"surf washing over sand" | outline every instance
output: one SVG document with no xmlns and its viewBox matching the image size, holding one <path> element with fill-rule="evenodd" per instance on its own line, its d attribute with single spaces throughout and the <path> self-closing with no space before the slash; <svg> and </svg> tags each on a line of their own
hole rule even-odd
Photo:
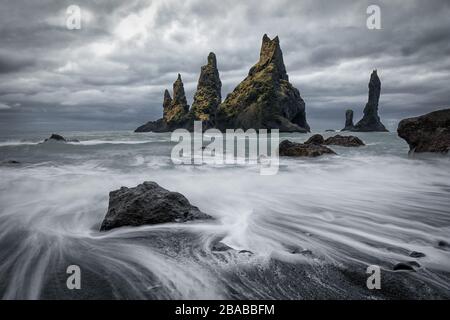
<svg viewBox="0 0 450 320">
<path fill-rule="evenodd" d="M 356 148 L 332 147 L 339 155 L 295 159 L 281 158 L 279 172 L 273 176 L 260 176 L 258 166 L 240 165 L 173 165 L 169 156 L 173 147 L 169 133 L 95 132 L 91 133 L 65 132 L 66 137 L 78 139 L 80 143 L 37 143 L 44 138 L 37 135 L 9 137 L 0 142 L 0 161 L 15 159 L 21 163 L 0 165 L 0 297 L 5 299 L 76 298 L 224 299 L 229 298 L 269 299 L 330 298 L 450 298 L 450 251 L 441 244 L 450 241 L 450 156 L 441 156 L 409 158 L 407 144 L 393 133 L 358 133 L 367 146 Z M 134 187 L 144 181 L 154 181 L 165 188 L 182 193 L 194 205 L 215 218 L 207 221 L 120 228 L 105 232 L 98 231 L 108 207 L 108 193 L 123 186 Z M 370 292 L 366 287 L 366 267 L 374 264 L 381 266 L 383 290 Z M 68 291 L 65 285 L 66 269 L 69 264 L 79 265 L 82 271 L 82 290 Z M 416 272 L 395 272 L 392 265 L 413 260 L 420 265 Z M 279 137 L 303 143 L 312 134 L 282 133 Z M 414 250 L 426 255 L 418 259 L 409 256 Z"/>
</svg>

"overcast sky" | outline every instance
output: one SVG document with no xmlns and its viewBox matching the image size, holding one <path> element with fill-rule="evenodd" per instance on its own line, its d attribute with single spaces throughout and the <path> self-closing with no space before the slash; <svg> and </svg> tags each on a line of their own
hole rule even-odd
<svg viewBox="0 0 450 320">
<path fill-rule="evenodd" d="M 297 87 L 306 103 L 307 117 L 312 129 L 343 128 L 346 108 L 355 109 L 355 122 L 360 118 L 367 99 L 367 86 L 371 70 L 377 68 L 382 84 L 380 114 L 385 125 L 394 130 L 400 118 L 417 115 L 450 106 L 450 1 L 358 1 L 244 0 L 234 1 L 186 0 L 182 1 L 62 0 L 0 0 L 0 132 L 35 130 L 133 129 L 147 121 L 161 117 L 164 88 L 170 88 L 178 73 L 182 75 L 188 100 L 191 105 L 200 69 L 210 51 L 216 52 L 224 97 L 247 75 L 249 69 L 258 59 L 262 36 L 266 32 L 270 37 L 279 36 L 290 81 Z M 82 22 L 81 30 L 68 30 L 66 26 L 66 10 L 69 5 L 78 5 L 81 9 Z M 381 7 L 381 30 L 368 30 L 366 9 L 372 3 Z"/>
</svg>

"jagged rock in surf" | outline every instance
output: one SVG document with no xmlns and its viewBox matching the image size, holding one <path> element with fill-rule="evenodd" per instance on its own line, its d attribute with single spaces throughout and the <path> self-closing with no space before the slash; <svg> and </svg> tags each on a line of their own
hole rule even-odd
<svg viewBox="0 0 450 320">
<path fill-rule="evenodd" d="M 371 75 L 368 87 L 369 87 L 369 92 L 368 101 L 364 109 L 364 113 L 363 118 L 349 131 L 370 132 L 386 132 L 388 131 L 382 123 L 378 114 L 378 107 L 381 90 L 381 82 L 377 74 L 377 70 L 374 70 Z"/>
<path fill-rule="evenodd" d="M 305 104 L 298 90 L 292 86 L 287 75 L 280 46 L 278 36 L 271 40 L 268 36 L 264 35 L 261 48 L 259 62 L 251 68 L 247 77 L 227 97 L 221 104 L 221 86 L 215 53 L 209 53 L 207 65 L 202 67 L 193 105 L 189 112 L 180 75 L 174 85 L 173 100 L 165 91 L 163 118 L 156 121 L 152 121 L 136 129 L 135 132 L 146 132 L 150 131 L 163 132 L 181 128 L 192 130 L 194 120 L 200 120 L 204 122 L 203 129 L 215 127 L 221 130 L 242 128 L 243 129 L 278 129 L 283 132 L 309 132 L 309 126 L 306 120 Z"/>
<path fill-rule="evenodd" d="M 106 215 L 99 230 L 104 231 L 125 226 L 133 226 L 150 225 L 164 223 L 177 223 L 201 219 L 210 219 L 212 217 L 200 211 L 196 206 L 192 206 L 188 200 L 182 194 L 166 190 L 154 182 L 145 182 L 133 188 L 122 187 L 118 190 L 110 192 L 109 199 L 109 207 Z"/>
<path fill-rule="evenodd" d="M 241 128 L 245 130 L 250 128 L 259 129 L 263 128 L 270 129 L 278 129 L 285 132 L 309 132 L 309 126 L 306 120 L 305 104 L 298 90 L 289 82 L 284 63 L 278 36 L 272 40 L 267 36 L 263 36 L 259 62 L 251 68 L 247 77 L 230 93 L 219 107 L 216 116 L 216 127 L 222 130 L 229 128 Z"/>
<path fill-rule="evenodd" d="M 202 121 L 205 130 L 214 126 L 216 111 L 221 102 L 221 90 L 222 84 L 220 78 L 215 54 L 212 52 L 208 55 L 207 64 L 201 67 L 201 71 L 192 107 L 190 111 L 191 117 L 194 121 Z"/>
<path fill-rule="evenodd" d="M 346 120 L 345 123 L 345 127 L 340 131 L 350 131 L 354 129 L 353 117 L 354 113 L 353 110 L 349 109 L 347 109 L 345 115 Z"/>
<path fill-rule="evenodd" d="M 435 111 L 418 117 L 405 119 L 399 123 L 397 131 L 398 135 L 406 141 L 410 148 L 410 152 L 430 152 L 447 153 L 450 148 L 450 109 L 445 109 L 443 110 Z"/>
<path fill-rule="evenodd" d="M 325 140 L 323 144 L 328 145 L 336 145 L 348 147 L 356 147 L 363 146 L 365 145 L 363 141 L 359 138 L 355 136 L 347 136 L 335 135 L 337 136 L 330 137 L 326 139 Z"/>
<path fill-rule="evenodd" d="M 163 119 L 165 119 L 167 118 L 167 114 L 170 108 L 172 103 L 172 99 L 170 94 L 168 90 L 166 89 L 165 88 L 163 103 Z"/>
</svg>

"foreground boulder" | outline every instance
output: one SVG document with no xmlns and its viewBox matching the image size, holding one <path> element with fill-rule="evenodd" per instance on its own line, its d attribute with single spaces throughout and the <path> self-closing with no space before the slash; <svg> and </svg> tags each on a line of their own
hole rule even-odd
<svg viewBox="0 0 450 320">
<path fill-rule="evenodd" d="M 278 129 L 282 132 L 309 132 L 310 128 L 306 120 L 305 104 L 298 90 L 289 82 L 278 37 L 271 40 L 268 36 L 263 35 L 259 61 L 250 70 L 247 77 L 230 93 L 219 107 L 216 116 L 216 127 L 221 130 L 240 128 L 246 130 L 250 128 L 259 129 Z"/>
<path fill-rule="evenodd" d="M 101 225 L 100 231 L 105 231 L 124 226 L 130 226 L 153 225 L 153 224 L 183 222 L 200 219 L 210 219 L 212 217 L 202 212 L 196 207 L 191 205 L 189 201 L 180 193 L 169 191 L 161 187 L 156 182 L 145 182 L 133 188 L 122 187 L 118 190 L 110 192 L 109 206 L 108 211 Z"/>
<path fill-rule="evenodd" d="M 279 145 L 279 156 L 298 157 L 316 157 L 320 156 L 324 154 L 336 154 L 334 151 L 325 146 L 313 143 L 309 144 L 304 144 L 292 142 L 288 140 L 283 140 Z"/>
<path fill-rule="evenodd" d="M 325 140 L 323 144 L 328 145 L 336 145 L 348 147 L 354 147 L 363 146 L 365 145 L 363 141 L 357 137 L 355 136 L 347 136 L 335 135 L 337 136 L 330 137 Z"/>
<path fill-rule="evenodd" d="M 450 109 L 445 109 L 426 114 L 418 117 L 405 119 L 400 122 L 397 129 L 398 135 L 406 141 L 410 148 L 410 152 L 432 152 L 447 153 L 450 148 Z"/>
<path fill-rule="evenodd" d="M 345 115 L 346 120 L 345 123 L 345 127 L 340 131 L 350 131 L 354 129 L 353 117 L 354 113 L 353 110 L 349 109 L 347 109 Z"/>
<path fill-rule="evenodd" d="M 368 101 L 364 109 L 364 113 L 363 118 L 349 131 L 370 132 L 386 132 L 388 131 L 382 123 L 378 114 L 378 107 L 381 90 L 381 82 L 377 74 L 377 70 L 374 70 L 371 75 L 368 87 L 369 87 L 369 92 Z"/>
</svg>

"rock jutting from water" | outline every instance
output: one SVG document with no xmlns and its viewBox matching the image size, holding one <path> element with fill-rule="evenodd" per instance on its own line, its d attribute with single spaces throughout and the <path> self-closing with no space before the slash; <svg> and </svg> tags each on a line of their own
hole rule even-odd
<svg viewBox="0 0 450 320">
<path fill-rule="evenodd" d="M 340 131 L 350 131 L 354 129 L 353 117 L 354 113 L 353 110 L 349 109 L 347 111 L 346 109 L 345 117 L 346 121 L 345 122 L 345 127 Z"/>
<path fill-rule="evenodd" d="M 368 101 L 364 109 L 364 113 L 363 118 L 349 131 L 368 132 L 386 132 L 388 131 L 382 123 L 378 114 L 378 109 L 379 101 L 381 90 L 381 82 L 377 74 L 377 70 L 374 70 L 371 75 L 368 87 L 369 89 Z"/>
<path fill-rule="evenodd" d="M 325 140 L 323 144 L 328 145 L 337 145 L 347 147 L 356 147 L 363 146 L 365 145 L 363 141 L 359 138 L 355 136 L 347 136 L 335 135 L 337 136 L 330 137 L 326 139 Z"/>
<path fill-rule="evenodd" d="M 202 121 L 204 130 L 215 126 L 215 114 L 221 102 L 221 90 L 222 84 L 220 78 L 215 54 L 212 52 L 208 54 L 207 64 L 201 67 L 201 71 L 193 103 L 190 112 L 191 118 L 195 121 Z"/>
<path fill-rule="evenodd" d="M 232 93 L 228 94 L 225 100 L 221 104 L 221 82 L 218 71 L 215 53 L 210 53 L 208 57 L 208 63 L 202 67 L 193 103 L 190 111 L 186 102 L 183 89 L 183 101 L 173 102 L 177 100 L 174 84 L 174 94 L 173 101 L 169 101 L 170 95 L 165 91 L 163 118 L 156 121 L 151 121 L 137 129 L 136 132 L 166 132 L 181 128 L 192 130 L 194 120 L 204 121 L 203 129 L 216 128 L 223 131 L 227 129 L 278 129 L 282 132 L 309 132 L 310 128 L 306 120 L 305 104 L 298 90 L 289 82 L 278 37 L 272 40 L 265 34 L 262 41 L 259 62 L 251 68 L 246 78 L 236 87 Z"/>
<path fill-rule="evenodd" d="M 255 128 L 278 129 L 282 132 L 309 132 L 309 126 L 306 120 L 305 104 L 298 90 L 290 83 L 285 67 L 278 36 L 272 40 L 265 34 L 262 40 L 259 62 L 252 67 L 247 76 L 226 98 L 217 111 L 216 125 L 221 131 L 230 128 L 236 129 L 240 128 L 244 129 Z"/>
<path fill-rule="evenodd" d="M 189 106 L 187 103 L 183 82 L 180 73 L 173 85 L 173 99 L 170 95 L 169 91 L 166 89 L 164 93 L 163 104 L 163 118 L 159 119 L 155 121 L 151 121 L 136 129 L 135 132 L 168 132 L 180 128 L 189 128 L 190 124 L 189 117 Z"/>
<path fill-rule="evenodd" d="M 398 135 L 406 141 L 410 148 L 410 152 L 428 152 L 447 153 L 450 149 L 450 109 L 445 109 L 436 111 L 417 117 L 405 119 L 399 123 L 397 131 Z"/>
<path fill-rule="evenodd" d="M 122 187 L 118 190 L 110 192 L 109 199 L 109 205 L 107 213 L 100 227 L 100 231 L 105 231 L 124 226 L 132 226 L 151 225 L 163 223 L 178 223 L 202 219 L 211 219 L 212 217 L 200 211 L 197 206 L 192 206 L 188 200 L 182 194 L 166 190 L 154 182 L 145 182 L 133 188 Z"/>
<path fill-rule="evenodd" d="M 409 261 L 405 262 L 401 262 L 394 265 L 393 268 L 394 271 L 416 271 L 416 268 L 420 268 L 420 264 L 415 261 Z"/>
<path fill-rule="evenodd" d="M 320 156 L 324 154 L 336 154 L 334 151 L 327 147 L 322 145 L 313 143 L 309 144 L 304 144 L 292 142 L 288 140 L 283 140 L 279 145 L 278 151 L 280 156 L 293 157 L 316 157 Z"/>
<path fill-rule="evenodd" d="M 52 134 L 51 136 L 43 141 L 44 143 L 51 142 L 58 142 L 63 143 L 70 142 L 74 142 L 78 143 L 79 141 L 80 140 L 72 139 L 67 139 L 62 136 L 58 134 Z"/>
</svg>

